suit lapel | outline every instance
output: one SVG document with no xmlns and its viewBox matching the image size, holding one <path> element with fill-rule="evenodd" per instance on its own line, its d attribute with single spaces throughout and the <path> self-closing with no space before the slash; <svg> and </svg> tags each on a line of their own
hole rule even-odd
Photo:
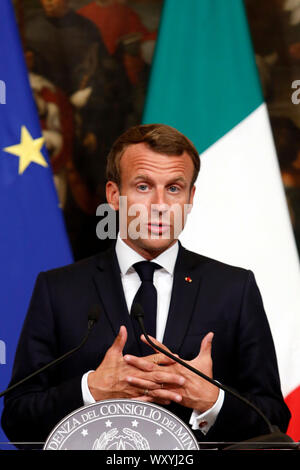
<svg viewBox="0 0 300 470">
<path fill-rule="evenodd" d="M 127 328 L 128 337 L 124 350 L 124 355 L 129 350 L 131 354 L 140 355 L 140 348 L 135 336 L 125 298 L 120 274 L 120 270 L 115 251 L 115 245 L 112 248 L 99 256 L 99 260 L 96 272 L 94 276 L 94 281 L 96 288 L 104 309 L 104 311 L 116 337 L 122 324 Z"/>
<path fill-rule="evenodd" d="M 180 243 L 179 251 L 174 271 L 174 278 L 170 304 L 168 317 L 163 342 L 170 350 L 178 353 L 180 349 L 187 332 L 194 309 L 196 300 L 198 295 L 201 284 L 201 277 L 199 272 L 196 268 L 198 265 L 194 254 L 184 249 Z"/>
</svg>

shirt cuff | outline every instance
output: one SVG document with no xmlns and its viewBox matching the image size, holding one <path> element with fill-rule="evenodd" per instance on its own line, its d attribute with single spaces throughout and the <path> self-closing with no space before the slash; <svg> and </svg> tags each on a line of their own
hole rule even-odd
<svg viewBox="0 0 300 470">
<path fill-rule="evenodd" d="M 223 404 L 224 400 L 224 391 L 220 388 L 217 400 L 211 408 L 202 413 L 196 410 L 193 410 L 189 423 L 192 427 L 193 430 L 200 430 L 205 436 L 209 430 L 215 422 Z"/>
<path fill-rule="evenodd" d="M 90 372 L 94 372 L 91 370 L 87 372 L 82 376 L 81 384 L 82 396 L 84 405 L 88 405 L 96 403 L 96 401 L 93 397 L 89 389 L 88 384 L 88 376 Z"/>
</svg>

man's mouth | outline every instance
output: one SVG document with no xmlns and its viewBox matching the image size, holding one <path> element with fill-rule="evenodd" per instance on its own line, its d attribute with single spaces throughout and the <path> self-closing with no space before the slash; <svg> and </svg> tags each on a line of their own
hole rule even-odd
<svg viewBox="0 0 300 470">
<path fill-rule="evenodd" d="M 148 223 L 148 229 L 151 233 L 158 234 L 163 234 L 169 231 L 170 229 L 170 225 L 168 224 L 161 223 L 157 223 L 151 222 L 153 223 Z"/>
</svg>

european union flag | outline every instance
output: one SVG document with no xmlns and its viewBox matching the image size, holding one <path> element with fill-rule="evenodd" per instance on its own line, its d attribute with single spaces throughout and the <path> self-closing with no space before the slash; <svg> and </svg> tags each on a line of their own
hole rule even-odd
<svg viewBox="0 0 300 470">
<path fill-rule="evenodd" d="M 0 235 L 0 392 L 7 387 L 10 377 L 16 346 L 37 274 L 41 271 L 67 264 L 72 262 L 72 256 L 65 230 L 63 216 L 59 205 L 52 174 L 40 127 L 36 108 L 29 83 L 28 76 L 11 0 L 1 0 L 0 31 L 0 201 L 0 218 L 1 222 Z M 8 441 L 0 428 L 0 442 Z M 0 414 L 3 410 L 1 401 Z"/>
</svg>

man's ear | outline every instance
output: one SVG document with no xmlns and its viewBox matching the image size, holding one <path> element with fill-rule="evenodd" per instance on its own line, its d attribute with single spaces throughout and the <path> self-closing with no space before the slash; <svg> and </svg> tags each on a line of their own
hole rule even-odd
<svg viewBox="0 0 300 470">
<path fill-rule="evenodd" d="M 108 181 L 106 185 L 106 197 L 108 204 L 116 211 L 120 210 L 119 209 L 119 195 L 120 197 L 119 189 L 118 185 L 114 182 L 112 181 Z"/>
</svg>

